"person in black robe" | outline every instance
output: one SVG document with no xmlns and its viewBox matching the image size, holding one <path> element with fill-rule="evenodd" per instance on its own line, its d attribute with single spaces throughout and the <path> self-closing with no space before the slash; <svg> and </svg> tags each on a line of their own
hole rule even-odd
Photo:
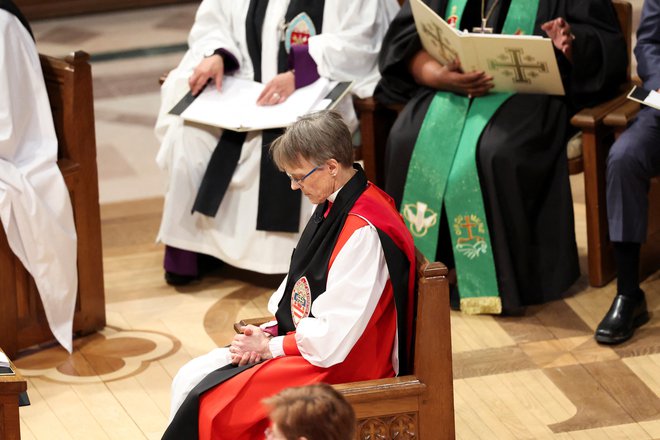
<svg viewBox="0 0 660 440">
<path fill-rule="evenodd" d="M 520 313 L 525 305 L 542 303 L 559 298 L 579 276 L 579 268 L 566 154 L 566 142 L 573 133 L 569 118 L 579 110 L 614 96 L 626 75 L 627 57 L 625 43 L 610 0 L 540 0 L 533 34 L 552 37 L 566 96 L 517 94 L 504 103 L 486 126 L 477 147 L 476 159 L 492 243 L 503 314 Z M 382 78 L 375 92 L 376 99 L 384 104 L 407 103 L 393 126 L 387 143 L 385 189 L 400 206 L 412 152 L 422 123 L 436 90 L 443 90 L 473 97 L 486 95 L 493 84 L 483 72 L 462 72 L 457 65 L 441 66 L 423 50 L 415 26 L 410 6 L 407 1 L 386 33 L 379 61 Z M 489 22 L 495 33 L 501 33 L 511 0 L 486 0 L 485 10 L 493 9 Z M 437 258 L 451 266 L 453 262 L 446 215 L 443 208 Z M 481 0 L 468 0 L 460 26 L 462 30 L 481 25 Z M 435 12 L 444 17 L 448 0 L 424 0 Z"/>
</svg>

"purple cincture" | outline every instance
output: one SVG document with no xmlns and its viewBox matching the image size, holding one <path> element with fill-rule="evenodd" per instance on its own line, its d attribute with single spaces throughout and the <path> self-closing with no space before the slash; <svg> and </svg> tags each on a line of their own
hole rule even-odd
<svg viewBox="0 0 660 440">
<path fill-rule="evenodd" d="M 289 55 L 289 64 L 295 71 L 295 88 L 298 89 L 306 86 L 317 80 L 320 76 L 318 72 L 317 65 L 309 53 L 309 45 L 292 45 Z"/>
</svg>

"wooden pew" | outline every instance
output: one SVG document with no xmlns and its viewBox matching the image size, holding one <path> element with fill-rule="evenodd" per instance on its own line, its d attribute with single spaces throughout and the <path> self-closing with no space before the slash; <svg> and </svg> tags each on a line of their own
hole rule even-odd
<svg viewBox="0 0 660 440">
<path fill-rule="evenodd" d="M 84 52 L 76 52 L 62 59 L 41 55 L 40 58 L 50 102 L 58 143 L 58 163 L 71 197 L 78 240 L 78 292 L 73 327 L 74 333 L 85 334 L 105 327 L 105 316 L 99 204 L 91 70 L 89 63 L 89 55 Z M 47 323 L 40 298 L 33 279 L 15 256 L 9 247 L 4 230 L 0 228 L 0 330 L 0 345 L 10 357 L 15 357 L 19 350 L 38 344 L 54 340 Z"/>
<path fill-rule="evenodd" d="M 449 287 L 447 279 L 447 268 L 441 263 L 429 263 L 417 252 L 417 305 L 415 323 L 413 374 L 407 376 L 334 385 L 353 406 L 357 417 L 357 440 L 396 440 L 401 439 L 446 440 L 455 438 L 451 335 L 449 305 Z M 248 324 L 258 325 L 270 319 L 258 318 L 235 323 L 234 328 L 238 333 L 241 327 Z"/>
<path fill-rule="evenodd" d="M 441 263 L 429 263 L 418 257 L 417 301 L 413 374 L 394 378 L 343 384 L 335 386 L 354 407 L 358 421 L 357 440 L 377 439 L 382 440 L 412 439 L 431 440 L 446 440 L 455 438 L 453 383 L 449 302 L 449 287 L 447 279 L 447 268 Z"/>
<path fill-rule="evenodd" d="M 20 440 L 20 426 L 19 409 L 18 405 L 19 401 L 19 394 L 27 390 L 27 383 L 12 363 L 12 367 L 16 373 L 16 375 L 0 376 L 0 439 L 5 440 Z"/>
</svg>

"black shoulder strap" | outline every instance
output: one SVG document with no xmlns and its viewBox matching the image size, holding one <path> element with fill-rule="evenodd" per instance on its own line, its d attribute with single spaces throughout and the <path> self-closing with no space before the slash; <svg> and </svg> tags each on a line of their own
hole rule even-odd
<svg viewBox="0 0 660 440">
<path fill-rule="evenodd" d="M 252 62 L 254 73 L 253 80 L 261 83 L 261 66 L 262 32 L 266 11 L 268 4 L 268 0 L 251 0 L 246 18 L 246 37 L 249 55 Z"/>
</svg>

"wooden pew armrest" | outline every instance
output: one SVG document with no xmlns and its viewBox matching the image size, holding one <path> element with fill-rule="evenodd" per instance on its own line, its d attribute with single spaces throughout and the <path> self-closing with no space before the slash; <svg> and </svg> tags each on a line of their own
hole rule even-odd
<svg viewBox="0 0 660 440">
<path fill-rule="evenodd" d="M 593 107 L 585 108 L 574 115 L 571 119 L 571 124 L 576 127 L 582 130 L 591 131 L 595 130 L 597 125 L 601 123 L 603 120 L 611 111 L 620 106 L 627 100 L 626 96 L 630 88 L 629 84 L 621 87 L 621 92 L 615 97 L 607 101 L 601 103 Z"/>
<path fill-rule="evenodd" d="M 590 108 L 586 108 L 577 113 L 571 120 L 572 125 L 581 129 L 593 129 L 597 123 L 603 122 L 607 125 L 612 126 L 618 126 L 618 122 L 615 115 L 615 119 L 608 118 L 612 112 L 618 112 L 623 105 L 625 109 L 634 109 L 634 106 L 628 105 L 631 101 L 626 98 L 633 86 L 640 86 L 642 82 L 640 78 L 635 75 L 619 87 L 619 93 L 616 97 Z M 616 123 L 608 123 L 608 121 L 617 121 Z M 626 3 L 628 9 L 630 5 Z"/>
<path fill-rule="evenodd" d="M 254 318 L 243 319 L 238 322 L 234 323 L 233 327 L 236 333 L 241 333 L 241 328 L 247 325 L 252 325 L 259 326 L 274 319 L 274 317 L 260 317 Z"/>
<path fill-rule="evenodd" d="M 635 119 L 640 109 L 640 104 L 634 101 L 626 99 L 625 101 L 606 115 L 604 119 L 604 124 L 607 126 L 625 128 Z"/>
<path fill-rule="evenodd" d="M 347 383 L 333 385 L 335 389 L 344 395 L 350 403 L 369 402 L 385 399 L 399 398 L 422 395 L 428 386 L 423 383 L 414 375 L 405 376 Z"/>
</svg>

